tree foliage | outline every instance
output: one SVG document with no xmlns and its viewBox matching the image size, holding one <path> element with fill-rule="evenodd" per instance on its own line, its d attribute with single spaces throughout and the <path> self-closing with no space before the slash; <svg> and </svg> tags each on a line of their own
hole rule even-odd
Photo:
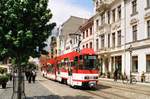
<svg viewBox="0 0 150 99">
<path fill-rule="evenodd" d="M 51 9 L 47 9 L 48 0 L 1 0 L 0 5 L 0 54 L 3 55 L 8 55 L 15 59 L 18 63 L 19 62 L 27 61 L 29 56 L 31 55 L 35 55 L 36 50 L 35 50 L 38 45 L 40 49 L 41 50 L 44 46 L 45 48 L 45 44 L 44 41 L 46 41 L 46 40 L 51 33 L 52 30 L 56 24 L 54 23 L 48 23 L 51 18 L 52 18 L 52 14 L 50 10 Z"/>
</svg>

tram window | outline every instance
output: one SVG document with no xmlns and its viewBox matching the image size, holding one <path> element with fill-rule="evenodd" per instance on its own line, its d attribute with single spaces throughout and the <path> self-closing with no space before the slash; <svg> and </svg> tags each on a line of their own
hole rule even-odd
<svg viewBox="0 0 150 99">
<path fill-rule="evenodd" d="M 75 62 L 71 62 L 71 66 L 75 66 Z"/>
<path fill-rule="evenodd" d="M 61 66 L 61 67 L 65 65 L 64 64 L 62 61 Z"/>
<path fill-rule="evenodd" d="M 71 66 L 71 63 L 69 61 L 67 65 L 70 66 Z"/>
<path fill-rule="evenodd" d="M 87 59 L 87 56 L 84 56 L 84 59 Z"/>
<path fill-rule="evenodd" d="M 74 59 L 74 61 L 78 61 L 78 57 L 77 55 Z"/>
<path fill-rule="evenodd" d="M 61 67 L 62 66 L 60 62 L 58 65 L 58 67 Z"/>
<path fill-rule="evenodd" d="M 74 66 L 78 66 L 78 62 L 76 61 L 74 61 Z"/>
<path fill-rule="evenodd" d="M 96 59 L 96 56 L 88 56 L 88 59 Z"/>
<path fill-rule="evenodd" d="M 81 54 L 79 57 L 80 61 L 81 60 L 83 59 Z"/>
</svg>

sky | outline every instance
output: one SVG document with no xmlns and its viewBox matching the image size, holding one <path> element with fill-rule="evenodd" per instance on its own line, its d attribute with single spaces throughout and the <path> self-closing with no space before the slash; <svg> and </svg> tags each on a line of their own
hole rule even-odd
<svg viewBox="0 0 150 99">
<path fill-rule="evenodd" d="M 56 22 L 57 25 L 55 29 L 53 30 L 52 35 L 56 35 L 57 34 L 56 31 L 57 27 L 59 27 L 64 22 L 71 16 L 75 16 L 83 18 L 90 18 L 93 14 L 93 0 L 49 0 L 48 7 L 49 8 L 51 9 L 53 16 L 51 20 L 49 21 L 54 22 Z M 49 37 L 46 42 L 48 46 L 44 48 L 47 50 L 47 51 L 51 49 L 50 48 L 49 44 L 51 41 L 51 37 Z"/>
<path fill-rule="evenodd" d="M 57 26 L 61 25 L 64 22 L 71 16 L 76 16 L 84 18 L 90 18 L 93 14 L 93 0 L 49 0 L 48 8 L 50 8 L 53 14 L 53 17 L 51 21 L 54 22 L 58 23 L 57 24 Z"/>
</svg>

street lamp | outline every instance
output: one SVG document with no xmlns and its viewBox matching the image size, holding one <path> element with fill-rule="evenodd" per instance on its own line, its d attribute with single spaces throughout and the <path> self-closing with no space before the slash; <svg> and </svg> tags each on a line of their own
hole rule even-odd
<svg viewBox="0 0 150 99">
<path fill-rule="evenodd" d="M 131 75 L 132 69 L 132 49 L 133 51 L 132 46 L 131 44 L 129 48 L 128 48 L 130 55 L 130 85 L 132 82 L 132 73 Z"/>
</svg>

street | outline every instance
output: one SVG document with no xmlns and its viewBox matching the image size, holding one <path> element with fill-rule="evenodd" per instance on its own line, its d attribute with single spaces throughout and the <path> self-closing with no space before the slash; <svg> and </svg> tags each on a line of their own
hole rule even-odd
<svg viewBox="0 0 150 99">
<path fill-rule="evenodd" d="M 150 86 L 146 85 L 142 85 L 136 84 L 132 85 L 128 84 L 123 84 L 119 82 L 108 81 L 106 80 L 101 79 L 99 80 L 99 84 L 96 90 L 85 89 L 81 88 L 74 89 L 67 85 L 59 83 L 59 82 L 52 81 L 42 77 L 40 74 L 38 74 L 36 83 L 35 84 L 33 83 L 29 84 L 26 80 L 25 83 L 26 84 L 25 89 L 26 99 L 150 99 Z M 9 82 L 6 89 L 1 89 L 0 87 L 0 99 L 11 99 L 12 91 L 12 82 Z"/>
<path fill-rule="evenodd" d="M 40 83 L 47 88 L 53 93 L 62 97 L 64 98 L 62 99 L 150 99 L 150 86 L 143 85 L 139 85 L 135 84 L 136 85 L 124 84 L 116 82 L 112 82 L 101 80 L 100 79 L 99 84 L 97 90 L 93 90 L 79 89 L 74 89 L 66 85 L 62 84 L 59 83 L 54 81 L 48 80 L 43 80 L 46 78 L 41 78 L 39 79 L 43 79 Z"/>
</svg>

